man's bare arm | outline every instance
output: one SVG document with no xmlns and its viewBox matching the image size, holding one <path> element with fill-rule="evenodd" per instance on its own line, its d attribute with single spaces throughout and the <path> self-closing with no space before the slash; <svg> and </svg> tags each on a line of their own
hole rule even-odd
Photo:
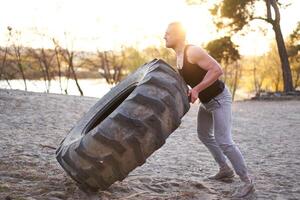
<svg viewBox="0 0 300 200">
<path fill-rule="evenodd" d="M 196 64 L 200 67 L 207 71 L 206 75 L 205 76 L 201 82 L 196 86 L 193 88 L 195 89 L 199 92 L 200 92 L 209 86 L 220 77 L 223 73 L 221 67 L 218 62 L 202 49 L 201 48 L 196 46 L 191 46 L 187 51 L 187 56 L 190 63 Z"/>
</svg>

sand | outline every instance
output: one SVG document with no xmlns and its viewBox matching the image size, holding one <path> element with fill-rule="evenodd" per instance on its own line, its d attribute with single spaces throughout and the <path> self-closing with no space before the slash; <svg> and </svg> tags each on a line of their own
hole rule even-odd
<svg viewBox="0 0 300 200">
<path fill-rule="evenodd" d="M 47 199 L 51 200 L 70 199 L 193 199 L 230 199 L 230 193 L 241 184 L 237 176 L 230 182 L 225 182 L 208 180 L 207 177 L 217 172 L 217 166 L 208 151 L 196 136 L 196 118 L 199 104 L 193 104 L 182 120 L 182 124 L 167 140 L 165 145 L 149 157 L 144 165 L 131 172 L 128 177 L 121 182 L 116 182 L 106 191 L 101 191 L 89 197 L 77 188 L 76 184 L 63 170 L 55 159 L 55 150 L 50 147 L 56 147 L 80 117 L 93 105 L 97 102 L 98 98 L 39 93 L 0 89 L 0 199 L 19 199 L 34 200 Z M 256 183 L 256 192 L 248 196 L 247 199 L 300 199 L 300 101 L 243 101 L 233 103 L 233 137 L 243 153 L 250 171 Z"/>
</svg>

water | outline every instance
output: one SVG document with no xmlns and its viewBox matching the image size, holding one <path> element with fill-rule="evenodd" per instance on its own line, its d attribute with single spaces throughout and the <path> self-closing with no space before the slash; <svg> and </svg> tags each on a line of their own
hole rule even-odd
<svg viewBox="0 0 300 200">
<path fill-rule="evenodd" d="M 84 96 L 88 96 L 93 97 L 100 98 L 110 91 L 110 89 L 114 86 L 108 85 L 104 79 L 79 79 L 78 81 L 81 88 Z M 68 94 L 71 95 L 77 95 L 79 96 L 80 94 L 76 85 L 75 81 L 71 78 L 68 82 L 63 76 L 62 81 L 62 87 L 63 91 L 61 91 L 61 90 L 58 79 L 52 80 L 50 86 L 49 93 L 65 94 L 64 90 L 67 88 L 68 90 Z M 47 88 L 45 83 L 44 80 L 28 80 L 26 81 L 27 87 L 27 91 L 38 92 L 47 92 Z M 8 81 L 10 82 L 11 88 L 9 86 L 6 81 L 2 80 L 0 80 L 0 88 L 6 89 L 16 89 L 25 90 L 25 88 L 24 83 L 22 79 L 17 79 L 13 80 Z"/>
<path fill-rule="evenodd" d="M 84 96 L 87 96 L 99 98 L 103 97 L 113 86 L 106 83 L 105 79 L 79 79 L 79 84 L 83 92 Z M 68 87 L 68 95 L 80 95 L 78 89 L 74 80 L 70 78 L 69 82 L 65 77 L 62 77 L 62 86 L 63 92 L 60 87 L 58 78 L 52 80 L 50 88 L 49 93 L 65 94 L 64 89 Z M 44 80 L 27 80 L 27 91 L 40 92 L 46 92 L 46 85 Z M 251 98 L 255 94 L 244 91 L 243 89 L 238 89 L 235 96 L 234 100 L 237 101 Z M 24 83 L 22 79 L 18 79 L 9 81 L 12 89 L 16 89 L 25 90 Z M 6 81 L 0 79 L 0 88 L 9 89 L 10 88 Z"/>
</svg>

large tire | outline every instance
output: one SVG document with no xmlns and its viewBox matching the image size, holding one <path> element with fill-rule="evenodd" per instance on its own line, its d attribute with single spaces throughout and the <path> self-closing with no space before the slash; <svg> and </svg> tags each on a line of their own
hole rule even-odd
<svg viewBox="0 0 300 200">
<path fill-rule="evenodd" d="M 181 123 L 181 119 L 190 108 L 189 102 L 186 94 L 188 89 L 184 81 L 173 68 L 163 61 L 155 59 L 154 60 L 140 67 L 133 73 L 113 88 L 94 105 L 84 115 L 69 132 L 56 151 L 56 158 L 65 171 L 75 180 L 82 189 L 95 191 L 99 189 L 103 190 L 106 189 L 117 180 L 122 180 L 134 169 L 138 166 L 142 165 L 149 156 L 163 145 L 166 139 Z"/>
</svg>

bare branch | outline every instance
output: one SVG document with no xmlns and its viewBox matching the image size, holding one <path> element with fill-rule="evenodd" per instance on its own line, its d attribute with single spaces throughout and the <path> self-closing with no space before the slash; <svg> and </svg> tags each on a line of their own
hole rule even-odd
<svg viewBox="0 0 300 200">
<path fill-rule="evenodd" d="M 273 22 L 272 18 L 270 21 L 268 18 L 258 17 L 251 17 L 251 20 L 263 20 L 264 21 L 272 24 Z"/>
<path fill-rule="evenodd" d="M 279 24 L 280 20 L 280 14 L 278 5 L 276 1 L 274 0 L 269 0 L 271 4 L 271 5 L 273 8 L 275 12 L 275 19 L 274 20 L 276 24 Z"/>
</svg>

